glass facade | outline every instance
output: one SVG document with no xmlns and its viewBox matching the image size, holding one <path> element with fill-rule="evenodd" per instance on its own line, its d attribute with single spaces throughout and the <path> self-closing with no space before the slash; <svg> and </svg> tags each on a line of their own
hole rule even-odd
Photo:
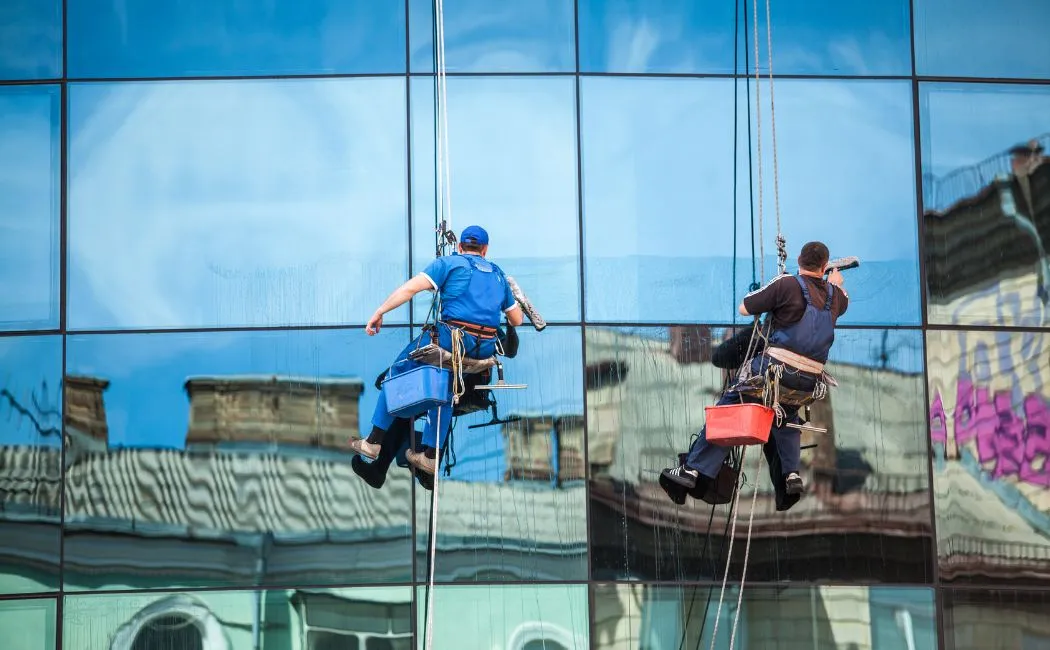
<svg viewBox="0 0 1050 650">
<path fill-rule="evenodd" d="M 453 228 L 479 222 L 492 236 L 490 255 L 519 282 L 551 327 L 520 327 L 520 354 L 505 361 L 507 381 L 528 387 L 495 393 L 497 407 L 458 417 L 436 499 L 396 460 L 377 489 L 355 474 L 347 438 L 368 433 L 380 375 L 427 319 L 428 297 L 391 311 L 379 336 L 369 337 L 363 326 L 384 297 L 435 257 L 435 8 L 430 0 L 182 0 L 12 0 L 0 7 L 0 643 L 14 650 L 158 650 L 492 648 L 507 650 L 662 650 L 685 647 L 874 650 L 1050 650 L 1050 383 L 1050 270 L 1050 4 L 1025 0 L 799 0 L 793 1 L 455 0 L 444 7 Z M 788 512 L 778 512 L 766 468 L 747 454 L 740 506 L 671 503 L 656 481 L 701 427 L 724 379 L 711 362 L 712 347 L 743 325 L 735 307 L 749 286 L 773 276 L 778 220 L 792 260 L 803 243 L 817 238 L 862 265 L 845 273 L 850 299 L 828 367 L 839 383 L 810 415 L 827 433 L 803 433 L 805 497 Z"/>
</svg>

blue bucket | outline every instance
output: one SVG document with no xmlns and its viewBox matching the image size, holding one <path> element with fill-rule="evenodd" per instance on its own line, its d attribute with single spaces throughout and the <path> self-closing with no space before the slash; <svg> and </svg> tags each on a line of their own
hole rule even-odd
<svg viewBox="0 0 1050 650">
<path fill-rule="evenodd" d="M 389 413 L 399 418 L 412 418 L 417 417 L 438 406 L 451 404 L 451 369 L 427 365 L 422 365 L 400 374 L 388 376 L 382 383 Z"/>
</svg>

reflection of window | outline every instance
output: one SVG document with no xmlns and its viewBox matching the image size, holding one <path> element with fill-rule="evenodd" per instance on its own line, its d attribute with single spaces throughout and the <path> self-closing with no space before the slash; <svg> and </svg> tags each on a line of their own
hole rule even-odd
<svg viewBox="0 0 1050 650">
<path fill-rule="evenodd" d="M 155 618 L 144 624 L 136 636 L 132 645 L 131 650 L 204 650 L 202 634 L 195 621 L 191 617 L 180 615 L 170 615 Z"/>
<path fill-rule="evenodd" d="M 573 634 L 557 625 L 533 621 L 525 623 L 517 628 L 512 635 L 507 646 L 508 650 L 569 650 L 569 648 L 583 648 L 588 646 L 581 638 L 574 638 Z"/>
<path fill-rule="evenodd" d="M 224 632 L 222 624 L 200 600 L 185 594 L 179 594 L 157 600 L 139 611 L 115 633 L 110 646 L 110 650 L 229 650 L 230 646 Z"/>
<path fill-rule="evenodd" d="M 323 593 L 306 593 L 300 592 L 297 599 L 304 626 L 306 650 L 412 650 L 411 605 L 407 602 L 390 603 L 348 599 Z"/>
<path fill-rule="evenodd" d="M 522 646 L 522 650 L 569 650 L 565 646 L 555 641 L 541 640 L 532 640 Z"/>
</svg>

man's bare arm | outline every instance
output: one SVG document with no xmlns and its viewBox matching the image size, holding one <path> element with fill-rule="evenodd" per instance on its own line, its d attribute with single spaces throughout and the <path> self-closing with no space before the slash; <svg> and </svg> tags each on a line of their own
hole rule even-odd
<svg viewBox="0 0 1050 650">
<path fill-rule="evenodd" d="M 382 325 L 382 319 L 384 315 L 408 302 L 418 293 L 433 289 L 430 279 L 425 274 L 419 274 L 402 285 L 392 293 L 375 312 L 366 327 L 366 333 L 372 335 L 377 334 Z"/>
</svg>

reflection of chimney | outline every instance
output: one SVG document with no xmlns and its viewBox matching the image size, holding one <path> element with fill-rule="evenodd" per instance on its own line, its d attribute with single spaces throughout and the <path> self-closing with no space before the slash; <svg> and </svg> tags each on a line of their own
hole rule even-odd
<svg viewBox="0 0 1050 650">
<path fill-rule="evenodd" d="M 92 438 L 108 444 L 108 425 L 103 393 L 111 383 L 107 380 L 89 377 L 66 375 L 64 385 L 64 424 L 66 428 L 74 429 Z"/>
<path fill-rule="evenodd" d="M 712 353 L 711 330 L 710 326 L 672 326 L 670 330 L 670 350 L 673 357 L 681 364 L 710 363 Z"/>
<path fill-rule="evenodd" d="M 528 417 L 505 423 L 502 428 L 505 444 L 507 468 L 505 472 L 505 480 L 522 480 L 551 481 L 556 478 L 557 482 L 584 479 L 583 429 L 583 417 L 576 415 L 553 418 L 545 415 Z M 553 462 L 557 452 L 558 471 L 555 477 Z"/>
<path fill-rule="evenodd" d="M 344 439 L 359 432 L 359 399 L 365 387 L 360 379 L 337 379 L 258 377 L 230 377 L 226 378 L 194 378 L 187 381 L 185 386 L 190 399 L 190 413 L 187 443 L 252 442 L 294 444 L 330 448 L 342 448 Z"/>
</svg>

